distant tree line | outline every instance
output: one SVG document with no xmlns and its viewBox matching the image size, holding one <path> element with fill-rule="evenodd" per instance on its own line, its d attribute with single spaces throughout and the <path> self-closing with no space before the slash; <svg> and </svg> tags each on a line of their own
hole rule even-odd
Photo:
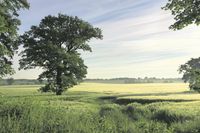
<svg viewBox="0 0 200 133">
<path fill-rule="evenodd" d="M 35 79 L 18 79 L 8 78 L 6 79 L 0 79 L 0 85 L 43 85 L 48 81 L 42 81 L 42 82 Z"/>
<path fill-rule="evenodd" d="M 160 78 L 150 77 L 146 77 L 144 78 L 120 78 L 104 79 L 87 79 L 83 80 L 86 82 L 99 83 L 113 83 L 126 84 L 141 83 L 180 83 L 184 81 L 180 78 Z"/>
<path fill-rule="evenodd" d="M 83 82 L 90 83 L 107 83 L 122 84 L 126 84 L 143 83 L 182 83 L 183 81 L 182 79 L 178 78 L 160 78 L 150 77 L 147 77 L 143 78 L 120 78 L 104 79 L 84 79 Z M 8 78 L 6 79 L 1 79 L 0 81 L 0 85 L 43 85 L 47 83 L 45 80 L 41 82 L 41 81 L 34 79 L 20 79 Z"/>
</svg>

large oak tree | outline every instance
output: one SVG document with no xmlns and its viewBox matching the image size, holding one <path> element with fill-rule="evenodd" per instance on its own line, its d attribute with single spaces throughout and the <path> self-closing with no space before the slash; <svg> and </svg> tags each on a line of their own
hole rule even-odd
<svg viewBox="0 0 200 133">
<path fill-rule="evenodd" d="M 61 14 L 58 14 L 58 16 L 52 16 L 50 15 L 44 18 L 38 26 L 32 26 L 30 30 L 21 36 L 21 42 L 25 50 L 21 52 L 22 58 L 20 61 L 20 69 L 29 69 L 37 67 L 41 67 L 44 71 L 43 73 L 39 75 L 39 80 L 44 80 L 45 78 L 48 82 L 45 87 L 40 88 L 43 91 L 51 91 L 56 92 L 57 95 L 61 95 L 64 90 L 75 85 L 84 78 L 87 72 L 87 68 L 84 64 L 83 60 L 80 56 L 80 50 L 87 51 L 91 51 L 91 48 L 88 43 L 91 38 L 102 39 L 102 33 L 99 28 L 95 28 L 90 24 L 76 17 L 69 16 Z"/>
<path fill-rule="evenodd" d="M 14 71 L 11 66 L 12 64 L 11 60 L 14 54 L 14 52 L 17 48 L 17 44 L 18 36 L 17 32 L 18 30 L 18 26 L 20 25 L 20 21 L 17 17 L 19 16 L 18 11 L 21 9 L 25 9 L 29 8 L 29 5 L 26 0 L 0 0 L 0 77 L 4 76 L 8 74 L 13 74 L 14 72 Z"/>
</svg>

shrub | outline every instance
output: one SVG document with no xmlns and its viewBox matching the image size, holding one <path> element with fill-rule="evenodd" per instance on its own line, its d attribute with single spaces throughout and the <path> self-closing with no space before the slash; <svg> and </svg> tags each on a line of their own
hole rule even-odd
<svg viewBox="0 0 200 133">
<path fill-rule="evenodd" d="M 47 84 L 39 89 L 39 91 L 44 92 L 49 92 L 53 91 L 54 93 L 55 90 L 54 85 L 52 83 L 48 83 L 50 84 Z"/>
</svg>

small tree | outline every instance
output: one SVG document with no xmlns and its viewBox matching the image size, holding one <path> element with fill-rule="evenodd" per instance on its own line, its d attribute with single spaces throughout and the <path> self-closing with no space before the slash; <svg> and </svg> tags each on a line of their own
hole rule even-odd
<svg viewBox="0 0 200 133">
<path fill-rule="evenodd" d="M 20 20 L 16 18 L 19 16 L 17 12 L 22 8 L 26 8 L 26 10 L 29 6 L 29 5 L 26 0 L 0 0 L 0 77 L 2 77 L 8 74 L 13 74 L 14 72 L 14 71 L 11 66 L 12 64 L 11 60 L 14 54 L 14 52 L 17 48 L 17 44 L 16 42 L 18 38 L 18 34 L 17 33 L 18 27 L 20 24 Z"/>
<path fill-rule="evenodd" d="M 14 79 L 13 78 L 10 78 L 6 79 L 6 81 L 8 85 L 12 85 L 14 83 Z"/>
<path fill-rule="evenodd" d="M 183 78 L 184 82 L 189 82 L 190 85 L 189 85 L 191 89 L 196 91 L 200 92 L 200 56 L 199 58 L 193 59 L 193 58 L 185 64 L 180 66 L 179 72 L 182 73 L 183 73 Z"/>
<path fill-rule="evenodd" d="M 200 1 L 198 0 L 169 0 L 169 1 L 163 9 L 168 10 L 170 10 L 172 14 L 172 15 L 176 16 L 173 18 L 177 21 L 172 25 L 170 27 L 171 29 L 178 30 L 183 28 L 191 24 L 194 24 L 199 25 L 200 23 Z"/>
<path fill-rule="evenodd" d="M 22 58 L 20 61 L 20 69 L 29 69 L 37 67 L 43 68 L 44 72 L 39 75 L 39 80 L 47 80 L 48 82 L 44 88 L 43 86 L 40 90 L 45 92 L 50 91 L 56 92 L 56 95 L 61 95 L 63 91 L 75 85 L 81 81 L 85 76 L 87 72 L 87 68 L 84 64 L 84 62 L 80 56 L 79 50 L 87 51 L 91 51 L 91 47 L 87 44 L 91 38 L 102 39 L 101 29 L 95 28 L 87 22 L 82 20 L 77 17 L 67 16 L 66 15 L 58 14 L 58 16 L 52 16 L 50 15 L 44 18 L 38 26 L 32 26 L 30 31 L 26 32 L 21 38 L 21 42 L 25 50 L 21 52 Z"/>
</svg>

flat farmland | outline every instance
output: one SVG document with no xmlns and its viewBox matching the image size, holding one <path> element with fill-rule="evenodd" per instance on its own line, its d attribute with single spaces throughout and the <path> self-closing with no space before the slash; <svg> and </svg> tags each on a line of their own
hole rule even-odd
<svg viewBox="0 0 200 133">
<path fill-rule="evenodd" d="M 188 84 L 180 83 L 170 83 L 138 84 L 114 84 L 92 83 L 82 83 L 70 89 L 60 96 L 57 96 L 52 93 L 42 93 L 37 90 L 42 86 L 34 85 L 24 85 L 2 86 L 0 88 L 0 132 L 60 132 L 85 133 L 102 132 L 120 132 L 141 133 L 145 132 L 150 133 L 171 133 L 176 132 L 183 133 L 194 132 L 199 133 L 200 115 L 200 94 L 189 90 Z"/>
</svg>

